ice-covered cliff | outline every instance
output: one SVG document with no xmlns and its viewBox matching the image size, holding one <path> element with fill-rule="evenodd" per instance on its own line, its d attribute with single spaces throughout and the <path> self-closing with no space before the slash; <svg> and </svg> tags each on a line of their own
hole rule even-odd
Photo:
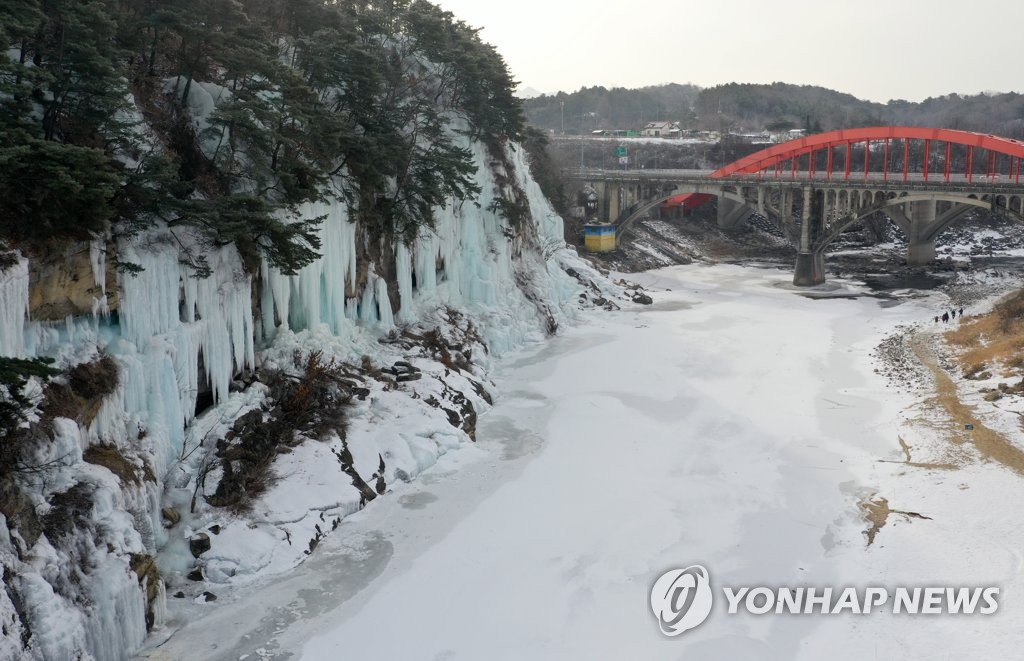
<svg viewBox="0 0 1024 661">
<path fill-rule="evenodd" d="M 470 441 L 476 417 L 493 397 L 485 370 L 490 358 L 545 335 L 574 318 L 585 279 L 601 279 L 563 243 L 561 222 L 530 177 L 522 149 L 509 145 L 504 165 L 495 162 L 483 145 L 464 139 L 475 158 L 480 200 L 451 203 L 435 211 L 436 225 L 411 243 L 380 244 L 353 222 L 344 202 L 308 204 L 302 214 L 321 218 L 322 258 L 293 275 L 284 275 L 266 263 L 252 273 L 231 245 L 203 251 L 212 273 L 200 278 L 185 258 L 192 237 L 165 228 L 115 243 L 98 240 L 81 248 L 89 257 L 92 312 L 54 321 L 33 321 L 28 314 L 33 288 L 47 285 L 24 256 L 0 273 L 0 356 L 52 356 L 66 373 L 44 390 L 36 378 L 29 388 L 38 405 L 18 437 L 2 441 L 27 444 L 29 456 L 0 497 L 0 561 L 4 568 L 4 590 L 0 590 L 0 658 L 124 660 L 166 619 L 168 595 L 202 603 L 218 582 L 241 581 L 294 566 L 346 515 L 363 506 L 395 480 L 411 480 L 446 451 Z M 216 507 L 208 502 L 224 476 L 222 457 L 240 417 L 268 408 L 269 386 L 258 378 L 268 370 L 288 371 L 311 354 L 346 368 L 355 392 L 345 429 L 320 441 L 295 442 L 274 461 L 271 484 L 242 508 Z M 530 219 L 512 227 L 492 202 L 511 181 L 526 194 Z M 109 282 L 107 258 L 139 266 Z"/>
</svg>

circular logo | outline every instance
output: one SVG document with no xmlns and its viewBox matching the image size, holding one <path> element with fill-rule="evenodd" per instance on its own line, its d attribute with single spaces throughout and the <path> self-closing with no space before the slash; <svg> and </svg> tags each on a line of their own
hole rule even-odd
<svg viewBox="0 0 1024 661">
<path fill-rule="evenodd" d="M 650 598 L 652 611 L 658 619 L 661 632 L 668 636 L 677 636 L 688 630 L 695 628 L 705 621 L 711 612 L 713 599 L 708 571 L 701 565 L 693 565 L 684 569 L 671 570 L 659 577 L 652 588 Z"/>
</svg>

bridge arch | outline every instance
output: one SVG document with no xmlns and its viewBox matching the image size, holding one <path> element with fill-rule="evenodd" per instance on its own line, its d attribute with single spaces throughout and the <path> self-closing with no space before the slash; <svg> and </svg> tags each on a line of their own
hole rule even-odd
<svg viewBox="0 0 1024 661">
<path fill-rule="evenodd" d="M 742 194 L 724 189 L 722 186 L 712 185 L 690 186 L 690 191 L 678 187 L 670 193 L 662 193 L 638 203 L 629 209 L 629 212 L 625 219 L 618 223 L 619 232 L 623 232 L 636 221 L 652 209 L 673 199 L 683 196 L 697 195 L 729 200 L 741 205 L 746 205 L 750 203 Z"/>
<path fill-rule="evenodd" d="M 965 175 L 969 181 L 973 181 L 975 166 L 982 161 L 974 158 L 975 150 L 984 150 L 990 155 L 983 176 L 995 181 L 1001 177 L 999 156 L 1005 156 L 1009 166 L 1003 169 L 1009 177 L 1020 183 L 1024 160 L 1024 141 L 994 135 L 951 129 L 902 126 L 877 126 L 871 127 L 836 130 L 807 136 L 769 147 L 737 160 L 716 170 L 708 176 L 713 179 L 724 178 L 736 175 L 765 175 L 770 172 L 777 178 L 786 179 L 783 164 L 788 162 L 793 164 L 792 173 L 797 173 L 796 163 L 806 156 L 810 172 L 814 176 L 814 154 L 821 152 L 828 153 L 827 179 L 833 179 L 833 150 L 845 148 L 846 158 L 838 175 L 849 180 L 853 172 L 850 154 L 853 146 L 865 144 L 864 174 L 867 175 L 872 143 L 884 143 L 887 156 L 892 141 L 923 141 L 928 157 L 924 158 L 923 178 L 928 181 L 930 175 L 940 175 L 947 183 L 952 177 L 951 146 L 956 145 L 965 149 Z M 946 144 L 942 173 L 930 173 L 929 168 L 933 142 Z M 689 209 L 709 201 L 708 197 L 690 194 L 681 194 L 671 199 L 672 203 Z M 903 177 L 908 177 L 907 151 L 905 151 Z M 884 166 L 888 169 L 888 157 Z"/>
<path fill-rule="evenodd" d="M 1016 160 L 1011 163 L 1011 175 L 1018 176 L 1020 171 L 1020 159 L 1024 159 L 1024 141 L 992 135 L 959 130 L 898 126 L 877 126 L 873 127 L 837 130 L 808 136 L 769 147 L 724 166 L 711 174 L 712 179 L 741 174 L 754 174 L 775 168 L 785 162 L 820 151 L 863 143 L 899 140 L 915 140 L 960 145 L 972 150 L 977 149 L 1004 155 Z M 949 169 L 943 172 L 948 181 Z"/>
<path fill-rule="evenodd" d="M 949 194 L 919 193 L 893 197 L 891 192 L 890 197 L 858 210 L 849 212 L 849 218 L 835 226 L 815 248 L 815 252 L 824 252 L 843 232 L 859 223 L 872 214 L 884 211 L 888 208 L 914 202 L 941 201 L 988 210 L 993 210 L 993 203 L 979 198 L 975 195 L 966 196 Z M 926 228 L 926 234 L 920 238 L 930 242 L 962 217 L 957 214 L 950 214 L 945 220 L 940 219 L 933 225 Z M 1012 210 L 1005 206 L 998 209 L 1006 212 L 1009 217 L 1018 223 L 1024 223 L 1024 214 Z M 902 224 L 894 219 L 904 232 L 906 231 Z"/>
</svg>

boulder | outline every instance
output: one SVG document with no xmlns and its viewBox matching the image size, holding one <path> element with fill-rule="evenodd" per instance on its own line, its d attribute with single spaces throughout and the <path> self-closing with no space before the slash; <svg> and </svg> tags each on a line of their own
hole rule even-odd
<svg viewBox="0 0 1024 661">
<path fill-rule="evenodd" d="M 166 507 L 161 510 L 162 518 L 166 527 L 172 527 L 176 525 L 180 522 L 181 516 L 177 509 L 172 507 Z"/>
<path fill-rule="evenodd" d="M 192 536 L 189 540 L 189 547 L 193 557 L 198 558 L 207 551 L 210 550 L 212 543 L 209 535 L 205 533 L 199 533 Z"/>
</svg>

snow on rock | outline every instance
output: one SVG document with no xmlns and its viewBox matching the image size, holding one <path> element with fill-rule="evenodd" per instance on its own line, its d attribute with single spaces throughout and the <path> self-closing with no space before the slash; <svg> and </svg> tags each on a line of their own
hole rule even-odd
<svg viewBox="0 0 1024 661">
<path fill-rule="evenodd" d="M 34 466 L 51 466 L 50 470 L 21 476 L 25 490 L 41 520 L 41 531 L 35 532 L 31 541 L 8 527 L 8 521 L 0 516 L 0 564 L 4 565 L 7 588 L 17 595 L 28 626 L 15 617 L 18 630 L 28 634 L 28 646 L 5 658 L 45 659 L 84 658 L 127 660 L 146 638 L 146 598 L 126 560 L 129 554 L 146 552 L 135 517 L 145 515 L 146 502 L 131 504 L 117 477 L 106 468 L 82 461 L 82 448 L 85 444 L 79 424 L 65 418 L 54 418 L 53 444 L 42 445 L 30 460 Z M 0 599 L 0 613 L 5 609 Z"/>
<path fill-rule="evenodd" d="M 187 87 L 188 95 L 185 101 L 204 154 L 207 158 L 215 159 L 219 148 L 230 140 L 230 129 L 216 124 L 212 121 L 213 115 L 219 105 L 228 103 L 231 99 L 231 90 L 218 84 L 189 80 L 184 77 L 173 77 L 164 80 L 164 91 L 182 97 Z"/>
</svg>

